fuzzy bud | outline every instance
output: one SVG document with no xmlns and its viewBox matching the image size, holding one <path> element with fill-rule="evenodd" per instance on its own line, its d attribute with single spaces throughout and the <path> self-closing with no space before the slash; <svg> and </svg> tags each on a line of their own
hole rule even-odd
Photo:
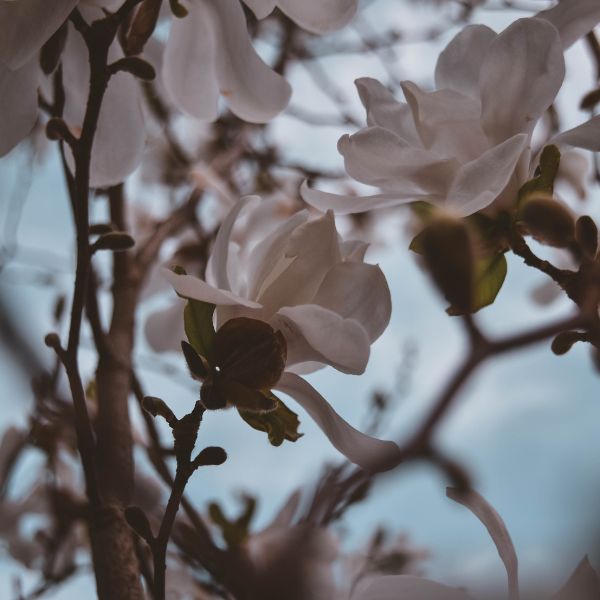
<svg viewBox="0 0 600 600">
<path fill-rule="evenodd" d="M 56 117 L 52 117 L 46 125 L 46 136 L 50 141 L 66 140 L 72 138 L 72 135 L 66 123 L 63 119 Z"/>
<path fill-rule="evenodd" d="M 596 225 L 592 218 L 586 215 L 583 215 L 576 221 L 575 232 L 576 239 L 581 249 L 588 258 L 592 259 L 596 256 L 598 245 L 598 230 Z"/>
<path fill-rule="evenodd" d="M 174 414 L 168 406 L 164 401 L 155 397 L 147 396 L 143 398 L 142 407 L 154 417 L 161 415 L 167 422 L 171 422 L 174 418 Z"/>
<path fill-rule="evenodd" d="M 575 331 L 566 331 L 558 334 L 553 341 L 551 347 L 553 353 L 560 356 L 566 354 L 577 341 L 582 341 L 582 333 Z"/>
<path fill-rule="evenodd" d="M 217 466 L 223 464 L 227 459 L 227 454 L 223 448 L 219 447 L 207 447 L 200 452 L 193 462 L 195 467 L 206 466 Z"/>
<path fill-rule="evenodd" d="M 575 236 L 575 224 L 572 215 L 564 205 L 550 198 L 535 198 L 528 201 L 523 208 L 522 217 L 533 237 L 542 243 L 555 247 L 564 248 L 572 242 Z"/>
</svg>

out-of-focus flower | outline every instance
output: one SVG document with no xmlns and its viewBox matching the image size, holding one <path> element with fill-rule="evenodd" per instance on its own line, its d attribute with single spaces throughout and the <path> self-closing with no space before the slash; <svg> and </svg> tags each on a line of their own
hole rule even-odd
<svg viewBox="0 0 600 600">
<path fill-rule="evenodd" d="M 461 491 L 454 488 L 448 488 L 447 493 L 448 497 L 466 507 L 481 521 L 488 531 L 506 568 L 508 579 L 508 600 L 519 600 L 518 563 L 516 552 L 510 536 L 502 519 L 492 506 L 479 494 L 473 490 Z M 382 577 L 374 581 L 364 592 L 357 595 L 353 600 L 432 600 L 473 600 L 472 596 L 457 588 L 452 588 L 430 580 L 408 575 Z M 565 585 L 553 596 L 551 600 L 593 600 L 600 596 L 600 585 L 596 572 L 591 566 L 586 556 L 579 564 Z"/>
<path fill-rule="evenodd" d="M 404 81 L 402 86 L 407 102 L 398 102 L 384 86 L 374 79 L 364 78 L 355 81 L 366 112 L 368 128 L 340 139 L 337 150 L 344 156 L 347 174 L 358 181 L 381 188 L 384 193 L 365 197 L 340 196 L 311 189 L 304 183 L 301 193 L 306 201 L 321 210 L 332 209 L 340 213 L 350 213 L 422 200 L 462 217 L 487 208 L 490 213 L 515 207 L 519 188 L 532 177 L 540 157 L 532 157 L 529 145 L 535 125 L 553 101 L 562 84 L 565 71 L 563 50 L 592 28 L 600 19 L 598 4 L 587 0 L 570 0 L 532 18 L 520 19 L 499 34 L 482 25 L 468 25 L 454 38 L 439 56 L 435 73 L 437 91 L 425 92 L 412 82 Z M 600 118 L 597 117 L 548 141 L 562 150 L 577 147 L 595 151 L 600 150 Z"/>
<path fill-rule="evenodd" d="M 248 195 L 238 201 L 221 225 L 207 271 L 207 281 L 163 269 L 163 273 L 180 296 L 216 305 L 217 335 L 227 321 L 241 317 L 266 322 L 274 332 L 280 331 L 287 345 L 286 371 L 273 388 L 289 395 L 299 402 L 327 435 L 335 447 L 353 462 L 368 469 L 385 470 L 394 467 L 400 460 L 397 444 L 373 439 L 355 430 L 335 413 L 331 406 L 296 372 L 307 373 L 329 364 L 344 373 L 363 374 L 369 358 L 370 346 L 384 331 L 391 316 L 391 299 L 386 280 L 379 267 L 362 262 L 367 245 L 359 242 L 340 242 L 332 213 L 312 221 L 305 210 L 287 219 L 251 249 L 244 244 L 237 248 L 230 242 L 232 231 L 242 209 L 260 198 Z M 155 318 L 145 329 L 151 344 L 170 334 Z"/>
</svg>

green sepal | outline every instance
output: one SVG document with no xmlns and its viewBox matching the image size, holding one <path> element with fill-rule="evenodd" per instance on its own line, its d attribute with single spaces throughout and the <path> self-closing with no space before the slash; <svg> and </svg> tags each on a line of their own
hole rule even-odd
<svg viewBox="0 0 600 600">
<path fill-rule="evenodd" d="M 245 496 L 244 499 L 246 506 L 244 511 L 240 517 L 234 522 L 229 521 L 217 503 L 210 503 L 208 510 L 209 516 L 212 522 L 220 528 L 224 539 L 228 546 L 240 546 L 248 537 L 248 529 L 256 508 L 256 500 L 249 496 Z"/>
<path fill-rule="evenodd" d="M 526 201 L 533 197 L 545 196 L 551 198 L 554 191 L 554 183 L 558 169 L 560 164 L 561 154 L 557 146 L 553 145 L 548 145 L 543 150 L 540 159 L 539 166 L 540 174 L 523 184 L 518 193 L 517 209 L 519 213 Z"/>
<path fill-rule="evenodd" d="M 213 315 L 216 308 L 216 305 L 179 295 L 179 296 L 187 301 L 184 311 L 184 329 L 190 345 L 199 355 L 211 363 L 213 358 L 216 334 L 213 322 Z M 186 275 L 187 273 L 183 267 L 177 265 L 173 268 L 173 272 L 178 275 Z"/>
<path fill-rule="evenodd" d="M 269 391 L 266 391 L 265 396 L 278 400 L 278 404 L 276 409 L 266 413 L 262 413 L 240 410 L 238 411 L 243 420 L 256 430 L 267 433 L 269 441 L 273 446 L 280 446 L 284 440 L 295 442 L 305 434 L 298 433 L 298 428 L 300 424 L 297 414 L 290 410 L 282 401 Z"/>
<path fill-rule="evenodd" d="M 503 251 L 490 258 L 482 259 L 476 262 L 475 269 L 475 274 L 474 297 L 472 307 L 472 312 L 474 313 L 494 302 L 503 284 L 507 274 L 507 261 Z M 446 311 L 450 316 L 458 316 L 464 314 L 451 305 Z"/>
<path fill-rule="evenodd" d="M 179 18 L 183 18 L 188 15 L 188 10 L 184 6 L 180 4 L 178 0 L 169 0 L 171 10 L 175 17 Z"/>
</svg>

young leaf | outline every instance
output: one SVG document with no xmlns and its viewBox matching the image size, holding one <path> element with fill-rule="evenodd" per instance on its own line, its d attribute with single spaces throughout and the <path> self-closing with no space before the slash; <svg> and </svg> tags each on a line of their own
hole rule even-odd
<svg viewBox="0 0 600 600">
<path fill-rule="evenodd" d="M 549 145 L 544 148 L 541 155 L 539 165 L 540 174 L 528 181 L 521 187 L 518 193 L 518 199 L 517 204 L 519 211 L 528 200 L 533 197 L 552 197 L 554 189 L 554 182 L 559 167 L 561 155 L 559 149 L 554 145 Z"/>
<path fill-rule="evenodd" d="M 290 410 L 283 402 L 270 392 L 265 392 L 265 396 L 278 400 L 278 405 L 276 409 L 267 413 L 260 413 L 238 410 L 240 415 L 250 426 L 259 431 L 262 431 L 268 434 L 269 442 L 274 446 L 279 446 L 283 443 L 284 439 L 294 442 L 304 435 L 298 432 L 298 428 L 300 424 L 297 414 Z"/>
<path fill-rule="evenodd" d="M 472 307 L 473 313 L 493 303 L 503 284 L 507 273 L 507 263 L 504 253 L 500 253 L 493 257 L 477 261 L 475 268 L 475 274 L 474 295 Z M 445 311 L 452 316 L 457 316 L 464 314 L 452 305 Z"/>
</svg>

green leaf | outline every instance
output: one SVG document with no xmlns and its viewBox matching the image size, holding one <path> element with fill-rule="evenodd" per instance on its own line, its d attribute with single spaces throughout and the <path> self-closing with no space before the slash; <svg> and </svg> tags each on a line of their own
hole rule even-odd
<svg viewBox="0 0 600 600">
<path fill-rule="evenodd" d="M 507 263 L 504 253 L 500 253 L 492 257 L 477 261 L 475 268 L 475 279 L 473 309 L 473 313 L 493 303 L 504 282 L 507 272 Z M 452 306 L 445 311 L 452 316 L 457 316 L 463 314 Z"/>
<path fill-rule="evenodd" d="M 539 165 L 540 174 L 527 182 L 521 187 L 518 193 L 518 209 L 519 211 L 527 200 L 533 197 L 540 196 L 546 196 L 550 198 L 553 196 L 555 178 L 559 167 L 561 155 L 556 145 L 549 145 L 544 148 L 541 155 Z"/>
<path fill-rule="evenodd" d="M 238 546 L 244 542 L 248 537 L 248 529 L 256 508 L 256 499 L 245 495 L 243 499 L 246 505 L 245 510 L 235 522 L 231 522 L 224 514 L 218 503 L 211 503 L 208 510 L 209 516 L 212 522 L 220 528 L 224 539 L 228 546 Z"/>
<path fill-rule="evenodd" d="M 274 446 L 280 446 L 284 440 L 295 442 L 305 434 L 298 433 L 298 428 L 300 424 L 297 414 L 292 411 L 279 399 L 268 390 L 264 395 L 278 400 L 278 404 L 276 409 L 266 413 L 262 413 L 240 410 L 238 411 L 243 420 L 256 430 L 264 432 L 268 434 L 269 442 Z"/>
<path fill-rule="evenodd" d="M 216 305 L 186 297 L 178 294 L 182 298 L 188 301 L 184 310 L 184 327 L 189 343 L 196 352 L 210 363 L 214 357 L 213 356 L 216 334 L 213 322 L 213 315 L 216 308 Z M 177 265 L 173 267 L 173 272 L 178 275 L 187 275 L 186 270 L 181 266 Z"/>
</svg>

